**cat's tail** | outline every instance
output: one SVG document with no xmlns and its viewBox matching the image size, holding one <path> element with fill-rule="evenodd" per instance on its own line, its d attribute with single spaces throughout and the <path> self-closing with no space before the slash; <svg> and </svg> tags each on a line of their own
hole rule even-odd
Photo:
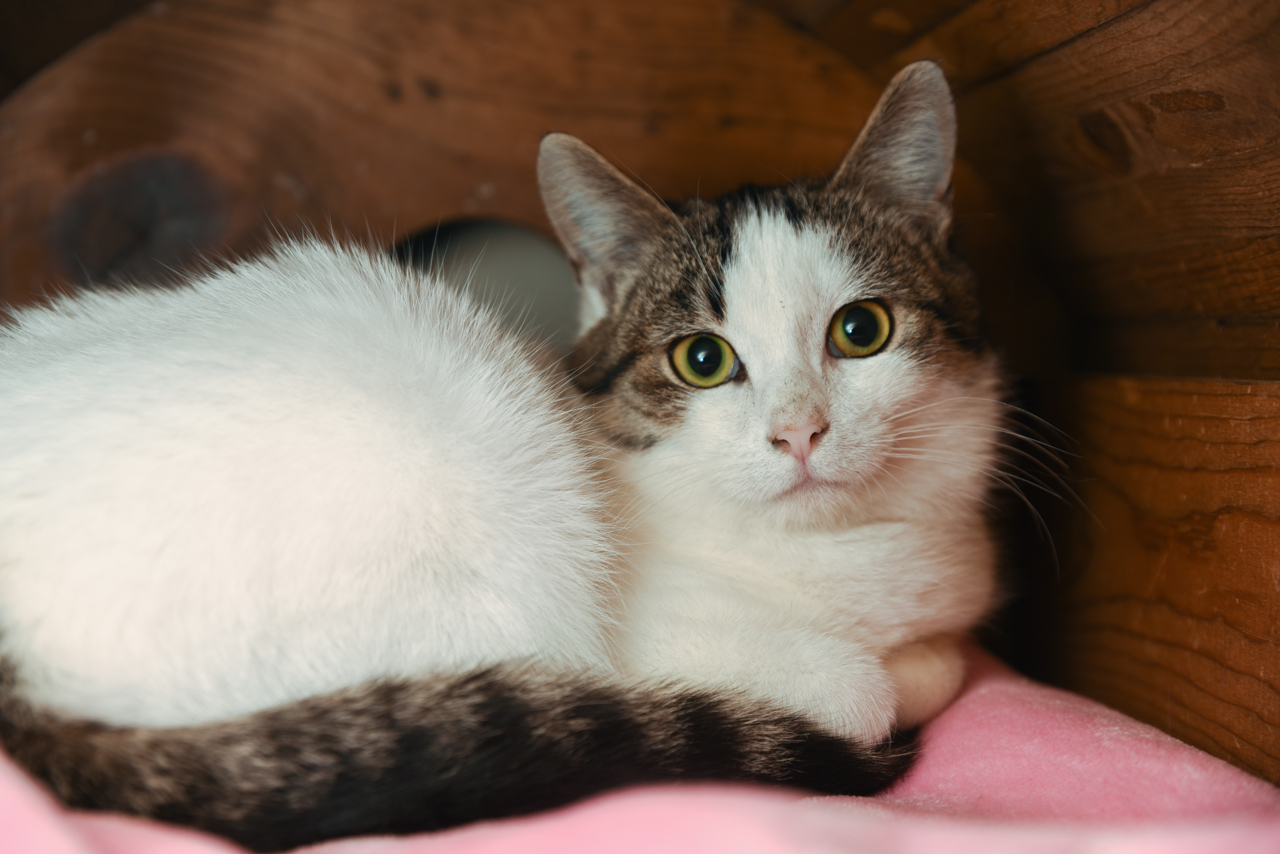
<svg viewBox="0 0 1280 854">
<path fill-rule="evenodd" d="M 423 831 L 542 810 L 627 784 L 704 779 L 767 782 L 831 793 L 866 795 L 884 788 L 910 766 L 911 744 L 861 747 L 826 733 L 802 718 L 745 699 L 671 687 L 602 685 L 586 677 L 551 676 L 523 668 L 494 668 L 469 675 L 429 681 L 387 681 L 318 697 L 223 723 L 172 729 L 121 728 L 55 718 L 32 709 L 15 697 L 12 673 L 1 675 L 0 740 L 11 754 L 71 806 L 124 812 L 200 827 L 260 851 L 278 850 L 340 836 Z"/>
</svg>

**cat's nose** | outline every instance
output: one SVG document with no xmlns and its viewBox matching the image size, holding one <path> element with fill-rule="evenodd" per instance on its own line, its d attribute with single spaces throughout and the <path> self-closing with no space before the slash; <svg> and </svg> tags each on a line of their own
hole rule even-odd
<svg viewBox="0 0 1280 854">
<path fill-rule="evenodd" d="M 801 463 L 805 463 L 826 430 L 826 425 L 821 425 L 815 422 L 810 422 L 794 428 L 783 429 L 778 431 L 772 441 L 773 446 L 788 452 Z"/>
</svg>

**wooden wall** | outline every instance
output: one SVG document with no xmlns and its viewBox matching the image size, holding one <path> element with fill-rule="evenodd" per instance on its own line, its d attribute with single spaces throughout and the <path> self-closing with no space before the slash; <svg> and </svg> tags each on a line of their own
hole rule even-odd
<svg viewBox="0 0 1280 854">
<path fill-rule="evenodd" d="M 28 79 L 81 42 L 95 35 L 146 4 L 147 0 L 8 0 L 0 4 L 0 98 L 4 97 Z"/>
<path fill-rule="evenodd" d="M 648 4 L 499 0 L 462 4 L 438 0 L 387 0 L 373 16 L 359 0 L 193 0 L 153 5 L 81 47 L 10 95 L 0 111 L 0 282 L 13 301 L 60 282 L 154 273 L 161 264 L 185 264 L 202 253 L 253 251 L 274 232 L 316 227 L 385 240 L 442 219 L 490 215 L 544 227 L 532 169 L 539 138 L 550 129 L 574 132 L 608 152 L 669 196 L 720 192 L 744 180 L 773 182 L 783 175 L 825 171 L 835 164 L 877 97 L 879 87 L 826 48 L 792 31 L 766 12 L 726 0 Z"/>
<path fill-rule="evenodd" d="M 1019 225 L 1067 316 L 1065 360 L 1070 370 L 1044 388 L 1046 407 L 1078 444 L 1079 495 L 1088 512 L 1074 512 L 1056 532 L 1063 565 L 1029 594 L 1041 622 L 1047 606 L 1056 619 L 1038 638 L 1042 672 L 1273 781 L 1280 781 L 1280 334 L 1280 4 L 1272 0 L 1039 0 L 918 0 L 820 3 L 771 0 L 766 4 L 804 26 L 879 81 L 917 57 L 941 60 L 958 93 L 962 153 Z"/>
<path fill-rule="evenodd" d="M 1042 674 L 1142 718 L 1262 776 L 1280 782 L 1280 481 L 1280 297 L 1275 296 L 1280 221 L 1280 0 L 758 0 L 655 0 L 646 4 L 584 0 L 385 0 L 373 16 L 360 0 L 177 0 L 148 8 L 68 55 L 0 103 L 0 297 L 22 301 L 64 280 L 145 273 L 210 252 L 253 250 L 274 230 L 348 230 L 380 240 L 445 218 L 487 215 L 545 227 L 531 176 L 536 139 L 548 129 L 577 132 L 672 197 L 830 169 L 895 69 L 921 56 L 941 60 L 958 92 L 962 159 L 956 178 L 960 244 L 984 279 L 990 329 L 1039 407 L 1073 437 L 1080 501 L 1060 509 L 1055 538 L 1061 564 L 1025 557 L 1017 568 L 1024 627 L 1005 642 Z"/>
</svg>

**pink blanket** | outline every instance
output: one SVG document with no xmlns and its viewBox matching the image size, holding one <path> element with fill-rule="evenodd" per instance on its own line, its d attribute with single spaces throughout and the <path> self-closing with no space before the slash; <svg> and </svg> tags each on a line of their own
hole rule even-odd
<svg viewBox="0 0 1280 854">
<path fill-rule="evenodd" d="M 982 652 L 973 651 L 971 676 L 959 700 L 924 731 L 922 757 L 910 774 L 889 791 L 875 798 L 808 797 L 800 793 L 715 785 L 653 787 L 618 792 L 551 813 L 415 837 L 347 839 L 313 848 L 327 854 L 472 854 L 515 851 L 523 854 L 733 852 L 737 854 L 788 854 L 792 852 L 868 852 L 995 854 L 1006 852 L 1089 852 L 1093 854 L 1253 854 L 1280 852 L 1280 790 L 1142 724 L 1085 699 L 1023 679 Z M 0 852 L 55 854 L 227 854 L 241 849 L 205 835 L 126 818 L 64 811 L 4 757 L 0 761 Z"/>
</svg>

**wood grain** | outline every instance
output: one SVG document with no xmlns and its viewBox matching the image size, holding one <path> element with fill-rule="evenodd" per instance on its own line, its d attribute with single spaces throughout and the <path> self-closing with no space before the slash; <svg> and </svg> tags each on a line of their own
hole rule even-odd
<svg viewBox="0 0 1280 854">
<path fill-rule="evenodd" d="M 1110 204 L 1124 205 L 1124 218 L 1139 216 L 1123 233 L 1141 235 L 1148 247 L 1169 227 L 1189 236 L 1214 221 L 1200 212 L 1203 202 L 1219 203 L 1228 214 L 1233 203 L 1243 210 L 1232 223 L 1218 226 L 1219 230 L 1256 227 L 1246 211 L 1268 196 L 1246 194 L 1256 176 L 1271 181 L 1264 149 L 1275 144 L 1280 127 L 1280 83 L 1274 74 L 1280 62 L 1280 3 L 1203 0 L 1199 2 L 1152 2 L 960 99 L 962 147 L 997 191 L 1020 208 L 1057 209 L 1058 216 L 1045 217 L 1039 228 L 1055 245 L 1071 251 L 1081 239 L 1102 240 L 1087 229 L 1089 219 Z M 1119 252 L 1114 233 L 1109 244 L 1079 246 L 1078 255 Z M 1184 204 L 1169 210 L 1161 206 L 1179 194 Z M 1075 206 L 1089 205 L 1088 215 L 1072 216 Z M 1112 220 L 1101 230 L 1116 231 Z"/>
<path fill-rule="evenodd" d="M 1280 782 L 1280 517 L 1280 384 L 1131 378 L 1093 378 L 1072 383 L 1063 397 L 1085 466 L 1080 493 L 1096 520 L 1080 520 L 1062 588 L 1062 620 L 1054 643 L 1059 673 L 1067 684 L 1267 779 Z"/>
<path fill-rule="evenodd" d="M 149 0 L 40 0 L 34 3 L 27 0 L 11 0 L 0 4 L 0 98 L 79 43 L 145 5 Z"/>
<path fill-rule="evenodd" d="M 391 0 L 370 16 L 358 0 L 191 0 L 152 7 L 81 47 L 0 106 L 0 299 L 19 303 L 62 282 L 160 276 L 208 257 L 252 252 L 275 233 L 309 229 L 365 237 L 376 243 L 447 219 L 490 216 L 546 229 L 532 168 L 538 139 L 551 129 L 574 132 L 629 168 L 667 198 L 714 194 L 746 182 L 771 183 L 832 170 L 878 97 L 880 87 L 836 54 L 761 10 L 730 0 L 665 0 L 640 8 L 624 2 L 487 0 L 469 4 Z M 1019 370 L 1047 363 L 1043 286 L 1026 256 L 1008 243 L 1016 234 L 979 178 L 968 172 L 956 204 L 962 246 L 1006 311 L 992 312 L 994 335 L 1005 341 Z"/>
<path fill-rule="evenodd" d="M 1280 316 L 1273 310 L 1274 250 L 1280 231 L 1280 3 L 1274 0 L 1152 0 L 969 92 L 959 100 L 962 151 L 1025 229 L 1054 272 L 1081 344 L 1074 364 L 1091 369 L 1207 377 L 1280 378 L 1272 353 L 1280 347 Z"/>
<path fill-rule="evenodd" d="M 762 11 L 730 0 L 603 4 L 586 0 L 489 0 L 466 4 L 388 0 L 374 16 L 354 0 L 195 0 L 153 6 L 86 44 L 0 105 L 0 294 L 19 301 L 65 277 L 94 278 L 135 271 L 126 245 L 87 275 L 76 223 L 97 223 L 101 239 L 171 249 L 166 263 L 186 263 L 197 254 L 252 251 L 274 229 L 292 232 L 304 227 L 372 235 L 378 242 L 449 217 L 495 216 L 545 228 L 532 174 L 539 136 L 553 129 L 577 133 L 650 181 L 657 192 L 672 197 L 720 192 L 745 181 L 768 183 L 833 168 L 878 96 L 878 87 L 829 50 Z M 125 223 L 136 234 L 111 232 L 118 197 L 158 186 Z M 199 238 L 185 255 L 173 249 L 184 237 L 155 235 L 161 211 L 167 222 L 188 218 Z"/>
<path fill-rule="evenodd" d="M 887 80 L 902 67 L 919 59 L 933 59 L 941 64 L 956 91 L 965 91 L 1060 45 L 1145 3 L 1150 0 L 1034 0 L 979 0 L 919 36 L 912 42 L 868 69 L 879 79 Z"/>
<path fill-rule="evenodd" d="M 975 0 L 897 0 L 893 3 L 882 0 L 852 0 L 811 25 L 812 32 L 820 39 L 833 47 L 862 69 L 869 70 L 877 68 L 897 51 L 910 44 L 922 35 L 970 5 Z"/>
<path fill-rule="evenodd" d="M 1063 266 L 1063 276 L 1070 281 L 1074 297 L 1085 305 L 1090 317 L 1110 319 L 1131 319 L 1184 315 L 1189 311 L 1200 317 L 1262 318 L 1280 316 L 1280 289 L 1275 288 L 1275 271 L 1280 268 L 1280 234 L 1257 237 L 1231 237 L 1219 240 L 1208 239 L 1177 247 L 1161 247 L 1145 252 Z"/>
<path fill-rule="evenodd" d="M 819 25 L 834 13 L 849 4 L 849 0 L 751 0 L 754 4 L 773 12 L 786 20 L 809 29 Z"/>
<path fill-rule="evenodd" d="M 1131 366 L 1133 371 L 1153 375 L 1196 377 L 1228 377 L 1240 379 L 1267 379 L 1280 375 L 1280 322 L 1273 317 L 1256 318 L 1150 317 L 1111 322 L 1085 320 L 1077 322 L 1072 336 L 1080 350 L 1070 360 L 1077 365 L 1115 371 L 1118 366 Z"/>
</svg>

